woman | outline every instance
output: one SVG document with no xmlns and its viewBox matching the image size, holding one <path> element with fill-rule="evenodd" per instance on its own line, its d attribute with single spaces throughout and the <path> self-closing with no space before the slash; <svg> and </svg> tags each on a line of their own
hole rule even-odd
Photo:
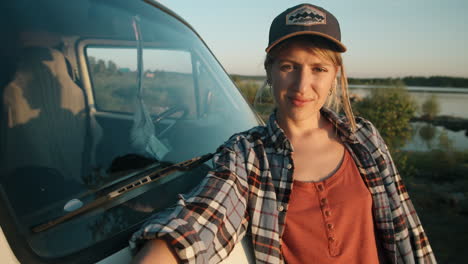
<svg viewBox="0 0 468 264">
<path fill-rule="evenodd" d="M 158 214 L 133 236 L 130 244 L 137 249 L 146 240 L 151 239 L 138 254 L 135 260 L 142 263 L 167 263 L 179 261 L 215 263 L 225 258 L 248 229 L 251 234 L 256 260 L 260 263 L 426 263 L 436 263 L 433 253 L 404 186 L 381 137 L 369 121 L 353 117 L 347 94 L 347 81 L 340 53 L 347 51 L 340 39 L 340 29 L 336 18 L 323 8 L 307 4 L 302 4 L 286 10 L 275 18 L 271 25 L 265 65 L 267 80 L 272 88 L 277 108 L 271 116 L 266 127 L 258 127 L 235 135 L 219 148 L 214 160 L 216 167 L 187 199 L 181 199 L 173 211 Z M 337 107 L 341 100 L 346 117 L 341 117 L 327 107 Z"/>
</svg>

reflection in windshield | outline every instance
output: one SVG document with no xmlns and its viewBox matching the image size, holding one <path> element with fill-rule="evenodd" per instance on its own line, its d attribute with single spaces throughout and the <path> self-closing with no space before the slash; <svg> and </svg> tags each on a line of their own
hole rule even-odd
<svg viewBox="0 0 468 264">
<path fill-rule="evenodd" d="M 150 184 L 157 181 L 161 184 L 170 181 L 169 176 L 177 171 L 190 171 L 201 165 L 212 158 L 213 154 L 209 153 L 202 156 L 193 158 L 189 160 L 176 164 L 164 166 L 164 165 L 159 169 L 152 167 L 143 171 L 139 171 L 126 177 L 121 178 L 121 180 L 111 184 L 99 191 L 94 195 L 94 199 L 83 206 L 83 202 L 76 198 L 69 201 L 65 204 L 64 208 L 67 213 L 59 217 L 39 225 L 32 228 L 32 231 L 36 233 L 45 231 L 58 225 L 103 206 L 109 206 L 108 203 L 125 195 L 126 199 L 130 199 L 135 196 L 135 191 L 140 188 L 145 187 Z M 133 196 L 126 193 L 133 192 Z M 158 164 L 162 165 L 163 163 Z"/>
<path fill-rule="evenodd" d="M 184 174 L 184 177 L 178 177 L 166 186 L 161 188 L 155 187 L 158 190 L 152 190 L 150 195 L 146 193 L 133 200 L 123 203 L 121 206 L 105 211 L 89 224 L 90 231 L 92 229 L 92 234 L 95 238 L 97 240 L 110 236 L 114 233 L 124 229 L 137 221 L 141 221 L 145 215 L 146 217 L 157 211 L 167 208 L 167 206 L 175 203 L 177 196 L 173 195 L 172 189 L 176 186 L 181 189 L 181 193 L 189 192 L 193 186 L 193 182 L 200 181 L 207 174 L 210 169 L 207 165 L 203 165 Z M 157 192 L 157 198 L 154 196 Z"/>
<path fill-rule="evenodd" d="M 49 16 L 38 16 L 34 5 L 16 1 L 12 2 L 11 40 L 18 54 L 9 56 L 12 61 L 1 62 L 10 67 L 4 72 L 12 74 L 1 80 L 2 114 L 0 129 L 3 141 L 0 156 L 0 186 L 17 222 L 17 228 L 36 254 L 43 257 L 55 258 L 82 250 L 122 232 L 144 221 L 152 212 L 169 207 L 175 202 L 178 193 L 188 192 L 202 180 L 211 167 L 205 164 L 192 171 L 175 172 L 169 180 L 149 184 L 78 217 L 40 233 L 31 234 L 32 227 L 83 208 L 111 186 L 147 168 L 158 168 L 212 152 L 232 134 L 257 125 L 257 119 L 229 78 L 204 45 L 192 31 L 178 20 L 142 1 L 117 1 L 121 8 L 111 7 L 93 0 L 74 3 L 71 9 L 64 3 L 41 1 L 41 9 L 47 10 Z M 135 13 L 139 13 L 142 44 L 141 103 L 135 103 L 138 95 L 137 46 L 133 21 Z M 142 127 L 149 128 L 144 140 L 136 143 L 131 136 L 143 131 Z M 138 114 L 143 125 L 135 125 Z M 4 54 L 15 50 L 2 50 Z"/>
</svg>

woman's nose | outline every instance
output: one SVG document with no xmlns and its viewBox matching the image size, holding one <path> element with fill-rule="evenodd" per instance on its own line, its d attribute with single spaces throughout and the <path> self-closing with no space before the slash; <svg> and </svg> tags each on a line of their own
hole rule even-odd
<svg viewBox="0 0 468 264">
<path fill-rule="evenodd" d="M 297 92 L 302 93 L 306 92 L 306 90 L 310 87 L 312 78 L 310 73 L 304 69 L 300 69 L 302 70 L 297 71 L 296 78 L 296 83 L 295 88 Z"/>
</svg>

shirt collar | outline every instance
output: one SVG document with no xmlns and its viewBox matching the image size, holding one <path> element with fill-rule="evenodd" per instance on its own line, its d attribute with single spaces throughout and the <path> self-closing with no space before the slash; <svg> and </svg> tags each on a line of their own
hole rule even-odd
<svg viewBox="0 0 468 264">
<path fill-rule="evenodd" d="M 331 122 L 334 127 L 338 130 L 342 140 L 351 143 L 358 143 L 358 139 L 357 138 L 355 132 L 353 132 L 351 127 L 346 116 L 341 116 L 341 118 L 338 114 L 331 110 L 325 107 L 321 107 L 321 114 Z"/>
<path fill-rule="evenodd" d="M 271 115 L 270 114 L 269 120 L 267 123 L 267 127 L 269 138 L 271 142 L 273 147 L 277 152 L 282 151 L 285 149 L 289 150 L 292 152 L 293 151 L 292 146 L 290 143 L 283 130 L 278 124 L 276 114 L 277 114 L 277 110 L 275 107 L 275 109 Z"/>
<path fill-rule="evenodd" d="M 267 123 L 267 127 L 269 138 L 271 141 L 272 145 L 277 151 L 288 150 L 293 152 L 293 148 L 285 134 L 282 128 L 278 125 L 276 114 L 277 116 L 277 109 L 275 109 L 272 114 L 271 114 Z M 331 122 L 334 127 L 338 130 L 342 140 L 351 143 L 357 143 L 358 141 L 356 136 L 348 122 L 346 117 L 341 117 L 337 114 L 329 109 L 322 107 L 321 114 Z"/>
</svg>

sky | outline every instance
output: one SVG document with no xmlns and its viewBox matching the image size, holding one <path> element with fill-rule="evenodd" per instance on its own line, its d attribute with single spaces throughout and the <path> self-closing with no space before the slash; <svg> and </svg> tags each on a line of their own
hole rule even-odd
<svg viewBox="0 0 468 264">
<path fill-rule="evenodd" d="M 382 77 L 429 76 L 437 75 L 441 76 L 468 77 L 468 0 L 395 0 L 391 1 L 377 0 L 318 0 L 309 3 L 323 7 L 336 16 L 341 26 L 342 42 L 349 49 L 343 56 L 346 69 L 349 77 L 361 78 Z M 196 0 L 158 0 L 164 5 L 182 17 L 198 32 L 229 74 L 256 75 L 264 75 L 263 64 L 268 38 L 269 27 L 274 17 L 290 7 L 305 2 L 292 0 Z"/>
</svg>

